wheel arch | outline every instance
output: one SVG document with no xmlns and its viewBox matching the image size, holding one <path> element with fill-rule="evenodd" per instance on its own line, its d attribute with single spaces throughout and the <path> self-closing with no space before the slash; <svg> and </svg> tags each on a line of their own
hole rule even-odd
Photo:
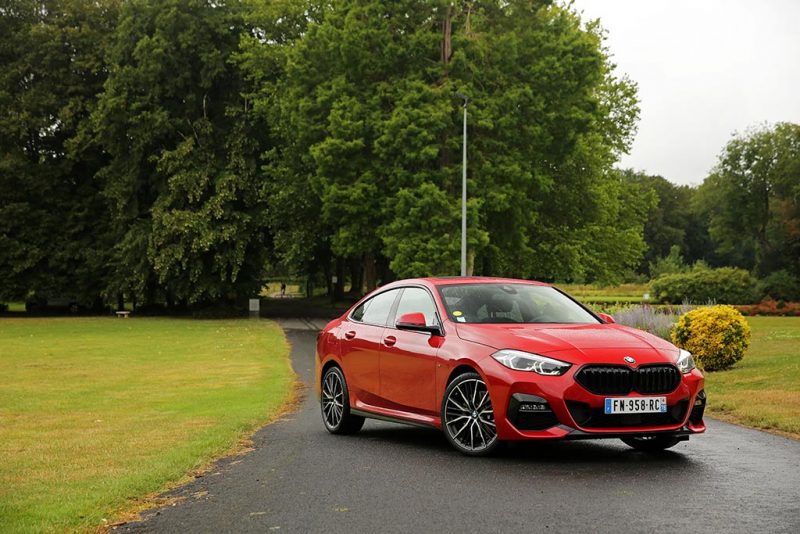
<svg viewBox="0 0 800 534">
<path fill-rule="evenodd" d="M 476 365 L 470 362 L 460 362 L 455 366 L 449 374 L 447 379 L 445 383 L 445 388 L 457 377 L 464 373 L 473 372 L 471 373 L 476 373 L 483 377 L 483 375 Z"/>
<path fill-rule="evenodd" d="M 320 374 L 319 379 L 320 384 L 325 375 L 329 368 L 333 367 L 337 367 L 343 372 L 341 365 L 335 358 L 330 358 L 322 365 Z"/>
</svg>

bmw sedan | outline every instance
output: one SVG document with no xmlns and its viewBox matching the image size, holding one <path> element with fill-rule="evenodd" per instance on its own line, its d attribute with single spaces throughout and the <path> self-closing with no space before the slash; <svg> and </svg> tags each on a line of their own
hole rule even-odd
<svg viewBox="0 0 800 534">
<path fill-rule="evenodd" d="M 329 432 L 339 435 L 360 431 L 366 417 L 441 429 L 454 449 L 469 455 L 488 455 L 503 441 L 614 438 L 642 451 L 660 451 L 705 431 L 703 375 L 697 370 L 691 354 L 652 334 L 615 323 L 609 315 L 595 313 L 552 285 L 530 281 L 474 277 L 401 280 L 378 288 L 324 328 L 317 341 L 315 388 L 321 402 L 322 421 Z"/>
</svg>

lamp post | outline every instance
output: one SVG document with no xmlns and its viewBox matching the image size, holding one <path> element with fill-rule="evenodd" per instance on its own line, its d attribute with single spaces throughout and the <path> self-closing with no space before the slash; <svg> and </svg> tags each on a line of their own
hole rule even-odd
<svg viewBox="0 0 800 534">
<path fill-rule="evenodd" d="M 460 273 L 462 277 L 467 276 L 467 108 L 470 98 L 466 95 L 457 91 L 456 95 L 464 100 L 463 109 L 463 147 L 462 170 L 462 201 L 461 210 L 462 214 L 461 249 L 461 258 Z"/>
</svg>

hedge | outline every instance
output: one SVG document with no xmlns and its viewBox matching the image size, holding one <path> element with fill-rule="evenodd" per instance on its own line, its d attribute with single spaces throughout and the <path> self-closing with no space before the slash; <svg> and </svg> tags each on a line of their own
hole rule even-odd
<svg viewBox="0 0 800 534">
<path fill-rule="evenodd" d="M 727 267 L 723 268 L 698 270 L 688 273 L 664 275 L 651 282 L 651 290 L 657 302 L 676 304 L 685 302 L 696 303 L 748 304 L 757 302 L 760 296 L 757 287 L 757 281 L 748 271 L 741 269 Z"/>
</svg>

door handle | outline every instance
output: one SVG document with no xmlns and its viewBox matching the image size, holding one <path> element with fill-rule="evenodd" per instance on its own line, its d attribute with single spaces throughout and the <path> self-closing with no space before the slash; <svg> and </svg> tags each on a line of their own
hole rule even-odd
<svg viewBox="0 0 800 534">
<path fill-rule="evenodd" d="M 354 331 L 349 331 L 344 334 L 345 338 L 349 340 L 355 338 L 356 336 L 356 332 Z"/>
<path fill-rule="evenodd" d="M 397 340 L 394 336 L 387 336 L 384 340 L 384 344 L 389 347 L 393 346 L 395 345 Z"/>
</svg>

